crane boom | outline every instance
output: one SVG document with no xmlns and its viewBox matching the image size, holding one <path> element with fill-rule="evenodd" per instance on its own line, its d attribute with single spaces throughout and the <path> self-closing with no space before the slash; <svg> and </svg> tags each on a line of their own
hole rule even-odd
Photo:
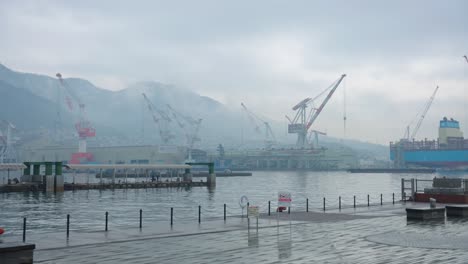
<svg viewBox="0 0 468 264">
<path fill-rule="evenodd" d="M 170 117 L 163 111 L 157 108 L 149 99 L 144 92 L 142 94 L 147 104 L 148 109 L 150 112 L 152 116 L 154 123 L 157 125 L 161 139 L 165 144 L 169 142 L 173 137 L 173 135 L 169 132 L 167 124 L 171 121 Z"/>
<path fill-rule="evenodd" d="M 319 115 L 323 109 L 342 81 L 346 76 L 346 74 L 343 74 L 330 91 L 327 96 L 319 107 L 311 117 L 308 122 L 307 125 L 306 129 L 309 129 L 313 123 Z"/>
<path fill-rule="evenodd" d="M 437 86 L 430 98 L 426 105 L 416 126 L 412 133 L 410 138 L 412 139 L 415 138 L 416 135 L 425 117 L 425 116 L 430 108 L 431 105 L 439 88 L 439 86 Z"/>
<path fill-rule="evenodd" d="M 260 129 L 256 121 L 256 120 L 264 124 L 265 130 L 265 135 L 264 133 L 265 138 L 265 142 L 266 148 L 271 148 L 272 145 L 276 142 L 276 138 L 273 132 L 269 123 L 263 119 L 258 116 L 247 108 L 244 103 L 241 103 L 243 110 L 247 113 L 249 118 L 254 125 L 255 126 L 255 130 L 259 133 L 261 133 Z"/>
</svg>

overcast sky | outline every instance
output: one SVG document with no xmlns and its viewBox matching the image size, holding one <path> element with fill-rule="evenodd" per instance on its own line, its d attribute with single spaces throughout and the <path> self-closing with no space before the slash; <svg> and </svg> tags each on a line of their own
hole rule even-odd
<svg viewBox="0 0 468 264">
<path fill-rule="evenodd" d="M 347 137 L 384 144 L 403 136 L 404 128 L 424 105 L 437 85 L 441 88 L 417 137 L 437 137 L 437 121 L 445 115 L 461 120 L 464 132 L 468 134 L 468 65 L 461 56 L 468 53 L 468 1 L 200 1 L 14 1 L 0 0 L 0 62 L 15 70 L 52 75 L 59 71 L 69 76 L 84 78 L 105 89 L 119 90 L 136 81 L 153 80 L 176 85 L 216 99 L 233 109 L 240 110 L 241 101 L 258 114 L 279 122 L 285 122 L 284 114 L 293 115 L 291 107 L 304 98 L 314 96 L 345 73 L 347 77 L 315 124 L 315 129 L 325 131 L 331 136 L 343 137 L 344 92 L 346 93 Z"/>
</svg>

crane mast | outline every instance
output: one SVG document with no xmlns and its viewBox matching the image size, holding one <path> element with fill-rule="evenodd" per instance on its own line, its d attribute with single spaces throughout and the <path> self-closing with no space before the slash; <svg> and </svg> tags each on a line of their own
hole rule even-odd
<svg viewBox="0 0 468 264">
<path fill-rule="evenodd" d="M 169 129 L 168 124 L 171 120 L 169 116 L 162 110 L 157 108 L 149 99 L 145 93 L 142 93 L 143 96 L 147 104 L 148 109 L 149 111 L 152 116 L 153 121 L 158 128 L 160 137 L 163 143 L 165 144 L 169 143 L 174 136 L 170 133 Z"/>
<path fill-rule="evenodd" d="M 419 120 L 415 128 L 412 133 L 410 138 L 407 139 L 414 139 L 425 117 L 425 116 L 430 108 L 437 92 L 439 88 L 439 86 L 437 86 L 430 98 L 428 102 L 427 102 Z M 409 130 L 408 133 L 409 135 Z"/>
<path fill-rule="evenodd" d="M 264 137 L 265 145 L 266 149 L 271 149 L 271 148 L 276 142 L 276 138 L 273 132 L 269 123 L 263 119 L 258 116 L 247 108 L 244 103 L 241 103 L 243 110 L 247 113 L 248 117 L 251 122 L 255 127 L 255 131 L 258 133 L 262 133 L 260 127 L 257 123 L 257 121 L 261 122 L 263 124 L 265 131 Z"/>
<path fill-rule="evenodd" d="M 346 76 L 346 74 L 342 74 L 342 76 L 329 87 L 323 91 L 318 95 L 314 98 L 307 98 L 303 100 L 297 104 L 291 109 L 297 113 L 293 119 L 287 118 L 290 122 L 288 125 L 288 133 L 298 134 L 296 145 L 300 148 L 304 148 L 306 145 L 308 131 L 322 111 L 342 81 Z M 311 110 L 308 116 L 307 112 L 307 108 L 309 105 L 311 103 L 321 96 L 327 92 L 328 91 L 327 95 L 318 108 Z"/>
<path fill-rule="evenodd" d="M 196 142 L 201 141 L 200 137 L 198 135 L 202 120 L 203 119 L 195 119 L 188 115 L 185 115 L 175 110 L 171 105 L 167 104 L 168 111 L 172 113 L 173 120 L 174 118 L 178 125 L 184 132 L 186 138 L 186 142 L 188 150 L 188 161 L 191 162 L 192 160 L 192 151 L 194 146 Z"/>
<path fill-rule="evenodd" d="M 78 134 L 79 139 L 78 146 L 78 153 L 73 153 L 70 162 L 72 164 L 78 164 L 84 161 L 93 161 L 93 155 L 87 152 L 87 138 L 96 137 L 96 131 L 92 124 L 87 120 L 85 110 L 85 105 L 69 86 L 67 82 L 63 79 L 61 74 L 57 72 L 56 76 L 58 79 L 60 84 L 72 97 L 77 103 L 79 107 L 79 117 L 77 123 L 75 123 L 75 128 Z M 72 104 L 70 99 L 66 102 L 68 103 L 70 110 L 72 110 Z"/>
</svg>

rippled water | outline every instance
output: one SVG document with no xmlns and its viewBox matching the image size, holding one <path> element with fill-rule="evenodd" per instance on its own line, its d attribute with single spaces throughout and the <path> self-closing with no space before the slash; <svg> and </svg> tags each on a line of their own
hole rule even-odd
<svg viewBox="0 0 468 264">
<path fill-rule="evenodd" d="M 22 218 L 27 217 L 29 232 L 42 232 L 64 230 L 66 215 L 70 213 L 72 221 L 72 229 L 87 229 L 92 230 L 103 229 L 104 213 L 108 210 L 110 224 L 117 226 L 135 225 L 139 218 L 139 209 L 143 210 L 144 222 L 169 222 L 170 207 L 174 207 L 174 221 L 198 221 L 198 208 L 200 204 L 202 217 L 223 217 L 223 204 L 227 204 L 227 215 L 238 215 L 242 213 L 239 204 L 240 196 L 247 195 L 251 205 L 259 205 L 262 212 L 268 211 L 268 200 L 272 201 L 272 208 L 276 205 L 277 196 L 279 191 L 291 192 L 293 201 L 292 210 L 305 210 L 306 198 L 309 198 L 309 210 L 320 210 L 323 206 L 323 197 L 326 197 L 326 208 L 338 208 L 338 197 L 342 196 L 342 206 L 352 206 L 354 194 L 358 205 L 367 205 L 367 195 L 369 194 L 371 203 L 380 203 L 380 194 L 382 194 L 384 202 L 392 202 L 392 192 L 398 201 L 401 191 L 401 178 L 433 179 L 434 174 L 353 174 L 344 172 L 254 172 L 253 177 L 217 177 L 217 188 L 211 189 L 203 187 L 186 188 L 110 190 L 68 191 L 56 194 L 44 193 L 0 193 L 0 225 L 9 231 L 8 235 L 20 233 L 22 228 Z M 88 176 L 79 176 L 81 181 L 86 181 Z"/>
</svg>

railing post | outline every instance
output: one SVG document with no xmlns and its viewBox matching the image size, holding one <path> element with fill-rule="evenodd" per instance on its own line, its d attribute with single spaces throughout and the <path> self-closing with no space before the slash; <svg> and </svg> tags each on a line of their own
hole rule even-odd
<svg viewBox="0 0 468 264">
<path fill-rule="evenodd" d="M 224 204 L 224 221 L 226 221 L 226 204 Z"/>
<path fill-rule="evenodd" d="M 70 216 L 71 215 L 67 214 L 67 224 L 66 222 L 67 226 L 66 233 L 67 238 L 69 238 L 69 232 L 70 220 Z"/>
<path fill-rule="evenodd" d="M 247 210 L 246 215 L 248 219 L 248 214 L 249 202 L 247 202 Z"/>
<path fill-rule="evenodd" d="M 353 207 L 356 208 L 356 197 L 354 194 L 353 199 Z"/>
<path fill-rule="evenodd" d="M 23 242 L 27 241 L 26 240 L 26 220 L 27 220 L 25 216 L 23 219 Z"/>
<path fill-rule="evenodd" d="M 395 204 L 395 195 L 396 194 L 392 193 L 392 203 Z"/>
<path fill-rule="evenodd" d="M 198 222 L 201 223 L 201 205 L 199 205 L 199 206 L 198 210 L 199 208 L 198 213 Z"/>
<path fill-rule="evenodd" d="M 369 208 L 370 205 L 370 197 L 368 193 L 367 198 L 367 204 Z"/>
<path fill-rule="evenodd" d="M 288 214 L 290 214 L 290 206 L 288 206 Z"/>
<path fill-rule="evenodd" d="M 306 202 L 306 212 L 309 212 L 309 200 L 307 197 Z"/>
<path fill-rule="evenodd" d="M 380 194 L 380 203 L 382 207 L 383 204 L 383 194 Z"/>
<path fill-rule="evenodd" d="M 339 196 L 339 210 L 341 210 L 341 196 Z"/>
<path fill-rule="evenodd" d="M 323 211 L 327 210 L 326 209 L 326 200 L 324 196 L 323 198 Z"/>
<path fill-rule="evenodd" d="M 171 207 L 170 220 L 171 227 L 173 224 L 173 207 Z"/>
<path fill-rule="evenodd" d="M 105 215 L 105 231 L 108 231 L 108 213 L 106 210 Z"/>
<path fill-rule="evenodd" d="M 142 226 L 142 211 L 143 213 L 142 209 L 140 209 L 139 214 L 139 227 L 141 230 Z"/>
<path fill-rule="evenodd" d="M 271 211 L 271 207 L 270 207 L 271 205 L 271 201 L 268 201 L 268 214 L 270 217 Z"/>
</svg>

